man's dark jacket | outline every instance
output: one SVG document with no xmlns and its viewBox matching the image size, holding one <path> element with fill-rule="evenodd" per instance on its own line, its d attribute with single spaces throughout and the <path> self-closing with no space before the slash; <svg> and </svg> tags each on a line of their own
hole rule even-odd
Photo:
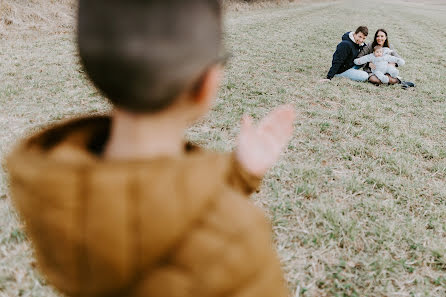
<svg viewBox="0 0 446 297">
<path fill-rule="evenodd" d="M 359 45 L 353 42 L 349 36 L 350 32 L 346 32 L 342 37 L 342 41 L 338 44 L 335 52 L 333 55 L 332 65 L 327 75 L 327 79 L 332 79 L 335 75 L 343 72 L 355 66 L 354 61 L 363 45 Z"/>
</svg>

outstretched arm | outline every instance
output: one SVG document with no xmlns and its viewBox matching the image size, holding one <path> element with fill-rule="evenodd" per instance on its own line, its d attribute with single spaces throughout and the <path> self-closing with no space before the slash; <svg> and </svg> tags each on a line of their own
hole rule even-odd
<svg viewBox="0 0 446 297">
<path fill-rule="evenodd" d="M 371 54 L 355 59 L 354 62 L 356 65 L 362 65 L 364 64 L 372 61 L 372 58 L 373 54 Z"/>
<path fill-rule="evenodd" d="M 393 45 L 390 44 L 389 46 L 390 52 L 388 53 L 392 56 L 399 58 L 401 58 L 401 57 L 394 48 Z M 399 66 L 396 62 L 394 66 L 398 67 Z M 391 63 L 393 63 L 392 61 Z"/>
<path fill-rule="evenodd" d="M 253 123 L 252 118 L 248 116 L 244 116 L 242 121 L 240 133 L 238 140 L 238 146 L 236 150 L 236 158 L 242 167 L 248 172 L 255 176 L 262 177 L 270 167 L 277 161 L 292 135 L 293 131 L 293 122 L 295 118 L 295 113 L 293 105 L 284 105 L 277 108 L 271 112 L 264 118 L 260 122 L 256 127 Z"/>
<path fill-rule="evenodd" d="M 406 63 L 405 62 L 402 58 L 395 57 L 397 56 L 386 56 L 386 60 L 391 63 L 397 63 L 399 67 L 400 66 L 402 66 Z"/>
<path fill-rule="evenodd" d="M 250 117 L 246 116 L 243 117 L 237 147 L 234 153 L 230 154 L 222 154 L 222 159 L 225 160 L 224 164 L 230 164 L 229 169 L 227 173 L 228 183 L 235 189 L 247 196 L 257 189 L 261 182 L 262 177 L 266 172 L 277 160 L 292 134 L 295 115 L 293 106 L 289 105 L 284 105 L 277 108 L 260 121 L 258 125 L 254 126 Z"/>
</svg>

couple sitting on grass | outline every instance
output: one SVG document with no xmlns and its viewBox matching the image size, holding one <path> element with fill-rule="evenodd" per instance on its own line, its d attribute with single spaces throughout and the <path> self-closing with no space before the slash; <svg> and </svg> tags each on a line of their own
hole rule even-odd
<svg viewBox="0 0 446 297">
<path fill-rule="evenodd" d="M 394 48 L 389 42 L 386 30 L 382 29 L 378 29 L 375 34 L 373 42 L 366 45 L 363 43 L 368 35 L 368 28 L 365 26 L 360 26 L 353 32 L 347 32 L 342 37 L 342 41 L 338 44 L 335 52 L 333 55 L 332 65 L 324 81 L 330 80 L 335 76 L 348 78 L 355 81 L 368 81 L 376 85 L 385 84 L 401 84 L 403 88 L 414 87 L 413 83 L 402 80 L 399 76 L 398 66 L 404 65 L 405 61 L 399 56 Z M 363 70 L 359 69 L 363 66 Z"/>
</svg>

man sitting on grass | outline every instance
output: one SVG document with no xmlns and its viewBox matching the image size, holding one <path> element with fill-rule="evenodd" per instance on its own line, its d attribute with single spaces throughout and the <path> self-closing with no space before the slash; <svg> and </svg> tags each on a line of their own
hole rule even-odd
<svg viewBox="0 0 446 297">
<path fill-rule="evenodd" d="M 364 42 L 368 34 L 368 28 L 365 26 L 359 26 L 355 32 L 347 32 L 342 37 L 342 41 L 337 46 L 335 53 L 333 54 L 332 65 L 327 75 L 327 79 L 323 79 L 320 81 L 328 81 L 336 76 L 349 78 L 349 79 L 362 82 L 367 81 L 369 76 L 367 72 L 359 70 L 360 66 L 356 66 L 354 62 L 364 44 Z"/>
</svg>

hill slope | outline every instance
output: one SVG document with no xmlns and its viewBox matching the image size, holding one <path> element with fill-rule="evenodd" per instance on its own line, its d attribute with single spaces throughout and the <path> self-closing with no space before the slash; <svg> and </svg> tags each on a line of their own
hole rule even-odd
<svg viewBox="0 0 446 297">
<path fill-rule="evenodd" d="M 238 131 L 238 121 L 244 112 L 259 118 L 276 105 L 293 102 L 299 114 L 294 137 L 281 161 L 265 178 L 261 191 L 253 197 L 255 203 L 266 210 L 272 220 L 275 242 L 294 296 L 446 296 L 446 91 L 446 40 L 446 6 L 438 1 L 360 1 L 316 3 L 229 13 L 226 17 L 226 44 L 233 57 L 226 69 L 226 73 L 218 98 L 210 115 L 187 131 L 192 141 L 213 149 L 231 150 Z M 7 35 L 0 44 L 0 155 L 4 155 L 19 138 L 42 125 L 84 113 L 105 113 L 109 107 L 85 77 L 77 61 L 72 24 L 74 7 L 55 0 L 41 18 L 48 21 L 47 34 L 34 34 L 30 31 L 23 35 Z M 370 28 L 369 42 L 377 28 L 387 28 L 390 41 L 407 63 L 399 70 L 404 79 L 415 81 L 418 87 L 405 91 L 397 86 L 376 86 L 336 78 L 325 85 L 316 82 L 328 72 L 332 54 L 343 33 L 364 24 Z M 0 170 L 0 296 L 58 296 L 33 269 L 35 259 L 11 205 L 5 172 Z M 18 20 L 7 26 L 26 25 L 32 6 L 22 4 L 26 9 L 5 14 L 5 0 L 1 7 L 2 16 Z M 51 21 L 52 9 L 61 15 L 58 5 L 69 7 L 62 21 Z M 67 24 L 66 30 L 52 29 L 54 23 L 58 29 L 60 23 Z"/>
</svg>

